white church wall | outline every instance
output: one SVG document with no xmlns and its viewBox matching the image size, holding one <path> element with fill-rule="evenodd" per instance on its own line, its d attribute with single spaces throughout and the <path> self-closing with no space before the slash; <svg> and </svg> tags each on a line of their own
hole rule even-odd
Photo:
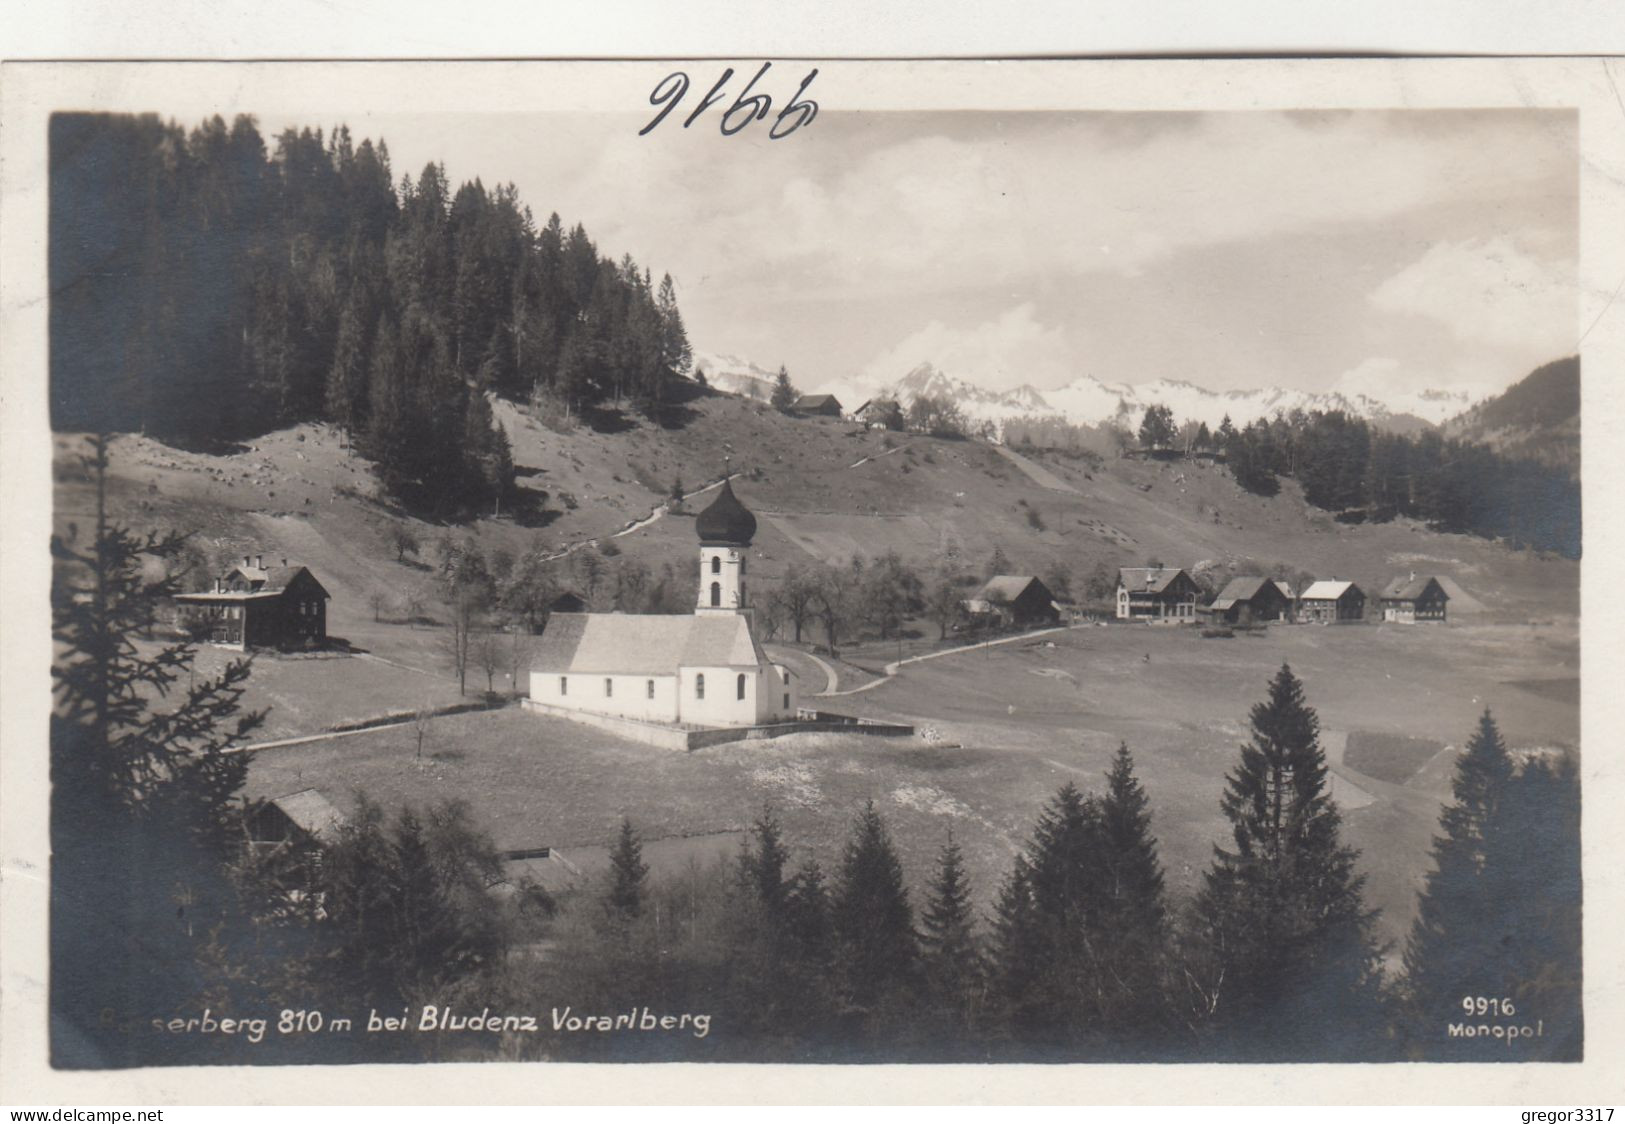
<svg viewBox="0 0 1625 1124">
<path fill-rule="evenodd" d="M 762 724 L 794 718 L 799 704 L 799 695 L 796 677 L 784 666 L 770 664 L 763 669 L 756 697 L 756 722 Z"/>
<path fill-rule="evenodd" d="M 674 722 L 678 719 L 678 683 L 675 675 L 611 675 L 576 673 L 564 675 L 532 670 L 530 697 L 537 702 L 572 710 L 630 718 L 643 721 Z"/>
<path fill-rule="evenodd" d="M 760 687 L 753 669 L 736 668 L 724 666 L 682 667 L 680 674 L 681 701 L 679 715 L 681 721 L 700 725 L 721 726 L 740 726 L 757 724 L 756 708 Z M 745 675 L 745 698 L 739 699 L 738 678 L 741 673 Z M 699 686 L 701 676 L 704 681 L 703 698 Z"/>
</svg>

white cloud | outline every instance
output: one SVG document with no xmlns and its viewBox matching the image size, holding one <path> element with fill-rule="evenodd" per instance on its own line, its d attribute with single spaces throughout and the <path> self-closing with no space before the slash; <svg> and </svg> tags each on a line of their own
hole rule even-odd
<svg viewBox="0 0 1625 1124">
<path fill-rule="evenodd" d="M 1049 274 L 1133 273 L 1191 247 L 1254 239 L 1329 223 L 1375 223 L 1417 208 L 1499 200 L 1526 192 L 1552 175 L 1554 164 L 1492 130 L 1412 127 L 1383 114 L 1354 114 L 1313 124 L 1279 113 L 1234 113 L 1199 117 L 1180 127 L 1089 117 L 1062 119 L 1043 129 L 1024 122 L 994 134 L 958 115 L 944 113 L 939 127 L 922 133 L 916 117 L 895 141 L 846 152 L 834 138 L 778 148 L 758 159 L 699 162 L 693 138 L 676 132 L 660 142 L 616 136 L 557 185 L 566 204 L 584 214 L 592 230 L 696 281 L 704 276 L 724 290 L 794 296 L 896 294 L 1029 284 Z M 1508 144 L 1525 159 L 1508 160 Z"/>
<path fill-rule="evenodd" d="M 1445 325 L 1458 339 L 1470 343 L 1505 347 L 1542 356 L 1558 356 L 1572 351 L 1576 341 L 1578 309 L 1574 262 L 1546 262 L 1525 253 L 1506 236 L 1435 244 L 1420 258 L 1387 279 L 1370 294 L 1371 304 L 1385 312 L 1423 316 Z"/>
<path fill-rule="evenodd" d="M 1077 375 L 1079 351 L 1065 330 L 1040 323 L 1031 303 L 1020 304 L 991 319 L 974 325 L 949 325 L 935 319 L 876 356 L 864 369 L 864 378 L 878 383 L 894 381 L 926 361 L 949 376 L 965 379 L 991 391 L 1004 391 L 1027 383 L 1039 387 L 1063 385 Z"/>
</svg>

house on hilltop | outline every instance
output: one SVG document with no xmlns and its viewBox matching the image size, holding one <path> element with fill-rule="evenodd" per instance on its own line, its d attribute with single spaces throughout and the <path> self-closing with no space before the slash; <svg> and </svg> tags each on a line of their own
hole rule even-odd
<svg viewBox="0 0 1625 1124">
<path fill-rule="evenodd" d="M 793 409 L 796 413 L 813 416 L 842 417 L 844 412 L 839 401 L 835 396 L 827 394 L 818 395 L 802 395 L 794 402 Z"/>
<path fill-rule="evenodd" d="M 1181 568 L 1159 567 L 1120 568 L 1116 595 L 1118 620 L 1163 620 L 1181 622 L 1194 621 L 1202 590 L 1188 572 Z"/>
<path fill-rule="evenodd" d="M 849 417 L 871 429 L 902 429 L 904 424 L 904 417 L 900 403 L 896 399 L 878 398 L 867 400 L 850 413 Z"/>
<path fill-rule="evenodd" d="M 1364 620 L 1366 595 L 1355 583 L 1347 581 L 1322 580 L 1311 583 L 1299 596 L 1298 619 L 1306 623 L 1332 623 Z"/>
<path fill-rule="evenodd" d="M 211 590 L 176 595 L 184 619 L 201 627 L 208 642 L 247 650 L 253 648 L 319 647 L 326 644 L 326 603 L 331 596 L 307 568 L 281 560 L 280 565 L 265 566 L 263 555 L 245 556 L 242 562 L 214 580 Z"/>
<path fill-rule="evenodd" d="M 1230 580 L 1204 611 L 1210 613 L 1215 623 L 1238 624 L 1244 625 L 1259 622 L 1289 620 L 1292 609 L 1292 599 L 1283 589 L 1283 584 L 1266 578 L 1253 576 L 1238 576 Z"/>
<path fill-rule="evenodd" d="M 1060 613 L 1055 596 L 1041 580 L 1032 575 L 996 575 L 979 588 L 973 596 L 962 603 L 966 613 L 975 616 L 998 615 L 1007 623 L 1022 627 L 1037 624 L 1054 624 L 1059 621 Z"/>
<path fill-rule="evenodd" d="M 549 621 L 531 665 L 529 702 L 534 709 L 664 724 L 706 727 L 743 727 L 767 725 L 795 719 L 799 704 L 797 681 L 791 670 L 768 659 L 756 637 L 747 581 L 748 549 L 756 529 L 756 520 L 725 481 L 718 496 L 696 519 L 701 568 L 696 610 L 688 616 L 582 612 L 556 613 Z"/>
<path fill-rule="evenodd" d="M 1419 577 L 1413 570 L 1407 577 L 1396 578 L 1385 587 L 1379 597 L 1379 606 L 1383 620 L 1404 623 L 1432 622 L 1445 623 L 1449 597 L 1436 577 L 1432 576 Z"/>
</svg>

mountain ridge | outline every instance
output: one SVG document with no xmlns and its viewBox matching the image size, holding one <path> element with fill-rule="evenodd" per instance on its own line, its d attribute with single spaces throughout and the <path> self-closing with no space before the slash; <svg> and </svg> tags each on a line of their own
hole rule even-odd
<svg viewBox="0 0 1625 1124">
<path fill-rule="evenodd" d="M 1027 382 L 1005 391 L 991 390 L 974 378 L 953 374 L 927 359 L 893 381 L 864 378 L 825 381 L 809 389 L 836 395 L 849 410 L 872 398 L 896 398 L 906 407 L 921 395 L 952 401 L 977 428 L 991 427 L 996 436 L 1009 421 L 1057 420 L 1081 426 L 1124 425 L 1134 429 L 1150 404 L 1168 405 L 1178 421 L 1197 421 L 1216 429 L 1227 415 L 1235 426 L 1294 410 L 1342 411 L 1394 432 L 1413 432 L 1440 425 L 1472 407 L 1474 398 L 1465 392 L 1426 388 L 1384 399 L 1358 393 L 1306 391 L 1273 386 L 1215 391 L 1186 380 L 1162 378 L 1143 383 L 1111 382 L 1086 374 L 1061 387 L 1040 390 Z M 772 373 L 732 354 L 697 353 L 695 370 L 704 372 L 710 386 L 764 400 L 771 391 Z"/>
</svg>

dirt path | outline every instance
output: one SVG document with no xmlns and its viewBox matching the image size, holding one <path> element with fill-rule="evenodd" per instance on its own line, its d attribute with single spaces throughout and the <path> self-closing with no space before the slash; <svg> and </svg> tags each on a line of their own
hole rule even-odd
<svg viewBox="0 0 1625 1124">
<path fill-rule="evenodd" d="M 829 696 L 847 696 L 870 690 L 889 682 L 898 675 L 903 667 L 910 664 L 1011 644 L 1067 630 L 1070 626 L 1057 627 L 1022 633 L 1006 638 L 927 653 L 886 664 L 884 668 L 885 677 L 846 690 L 830 691 L 824 693 Z"/>
<path fill-rule="evenodd" d="M 1034 483 L 1044 488 L 1081 496 L 1085 493 L 1042 466 L 1001 444 L 995 444 L 991 446 L 996 452 L 1015 465 Z"/>
</svg>

